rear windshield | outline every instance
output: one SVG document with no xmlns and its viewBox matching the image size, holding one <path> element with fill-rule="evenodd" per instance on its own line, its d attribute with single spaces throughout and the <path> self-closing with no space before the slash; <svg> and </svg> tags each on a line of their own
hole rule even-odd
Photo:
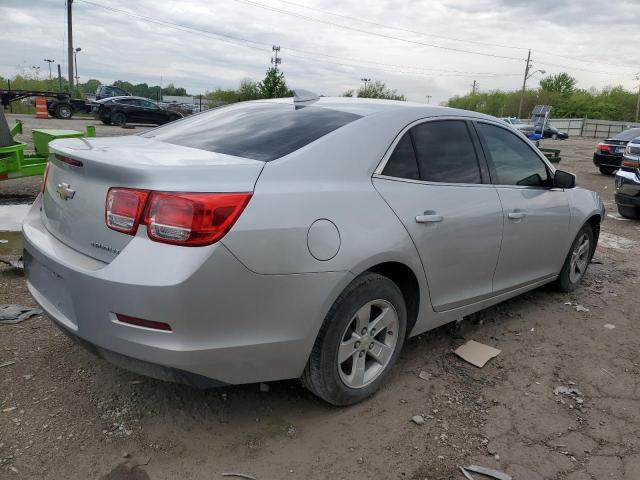
<svg viewBox="0 0 640 480">
<path fill-rule="evenodd" d="M 268 103 L 244 103 L 216 109 L 205 112 L 142 134 L 142 136 L 173 144 L 262 161 L 271 161 L 293 152 L 329 133 L 361 117 L 351 113 L 311 106 L 297 108 L 292 104 Z"/>
<path fill-rule="evenodd" d="M 613 140 L 616 140 L 629 141 L 636 137 L 640 136 L 640 128 L 632 128 L 627 130 L 626 130 L 612 137 Z"/>
</svg>

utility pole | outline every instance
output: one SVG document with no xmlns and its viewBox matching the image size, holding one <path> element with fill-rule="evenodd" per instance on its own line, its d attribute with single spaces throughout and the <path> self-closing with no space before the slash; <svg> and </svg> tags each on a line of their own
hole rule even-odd
<svg viewBox="0 0 640 480">
<path fill-rule="evenodd" d="M 75 73 L 75 81 L 76 89 L 79 85 L 78 67 L 77 62 L 77 53 L 81 51 L 82 49 L 79 47 L 74 49 L 74 53 Z"/>
<path fill-rule="evenodd" d="M 361 82 L 362 80 L 364 83 L 364 88 L 366 91 L 367 85 L 367 84 L 371 82 L 371 78 L 361 78 Z"/>
<path fill-rule="evenodd" d="M 59 91 L 61 92 L 63 91 L 63 87 L 61 69 L 61 65 L 59 64 L 57 64 L 58 77 L 59 87 Z"/>
<path fill-rule="evenodd" d="M 44 61 L 48 63 L 49 71 L 49 78 L 50 82 L 52 80 L 52 76 L 51 63 L 55 62 L 55 60 L 51 59 L 44 59 Z"/>
<path fill-rule="evenodd" d="M 475 95 L 477 91 L 478 83 L 476 80 L 473 80 L 472 89 L 472 95 Z"/>
<path fill-rule="evenodd" d="M 272 50 L 274 53 L 274 57 L 271 58 L 271 62 L 274 66 L 277 72 L 278 68 L 278 65 L 281 64 L 282 59 L 280 58 L 279 57 L 280 46 L 278 46 L 274 45 L 273 47 L 272 45 Z"/>
<path fill-rule="evenodd" d="M 427 104 L 430 104 L 430 98 L 432 98 L 432 95 L 426 95 L 427 100 Z"/>
<path fill-rule="evenodd" d="M 639 81 L 638 88 L 638 94 L 636 108 L 635 116 L 635 120 L 636 124 L 639 120 L 640 112 L 640 72 L 635 76 L 635 80 Z"/>
<path fill-rule="evenodd" d="M 525 93 L 526 83 L 529 73 L 529 71 L 531 67 L 530 56 L 531 58 L 531 50 L 529 50 L 526 62 L 526 66 L 523 79 L 523 82 L 521 94 L 518 111 L 517 118 L 520 118 L 521 116 L 522 109 L 524 96 Z"/>
<path fill-rule="evenodd" d="M 66 0 L 67 11 L 67 15 L 68 51 L 68 70 L 69 92 L 72 96 L 74 91 L 74 67 L 73 69 L 74 61 L 73 36 L 72 29 L 72 6 L 73 0 Z"/>
</svg>

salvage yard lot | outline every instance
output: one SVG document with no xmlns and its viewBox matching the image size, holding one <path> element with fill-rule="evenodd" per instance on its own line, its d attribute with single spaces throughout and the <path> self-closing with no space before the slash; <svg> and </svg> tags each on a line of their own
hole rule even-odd
<svg viewBox="0 0 640 480">
<path fill-rule="evenodd" d="M 463 479 L 457 465 L 479 464 L 503 470 L 518 480 L 611 478 L 630 480 L 640 479 L 640 336 L 637 294 L 640 280 L 640 223 L 619 218 L 613 202 L 613 177 L 602 176 L 590 162 L 596 140 L 575 138 L 564 141 L 544 140 L 544 146 L 562 148 L 562 167 L 578 175 L 578 184 L 601 194 L 607 208 L 599 247 L 581 287 L 571 294 L 560 294 L 544 287 L 469 317 L 457 326 L 446 326 L 407 341 L 398 364 L 380 394 L 351 408 L 332 408 L 292 381 L 270 383 L 267 389 L 248 385 L 205 391 L 149 379 L 118 369 L 75 345 L 43 316 L 15 325 L 0 325 L 0 478 L 91 479 L 215 479 L 223 472 L 242 472 L 259 480 L 287 478 L 354 479 L 377 478 L 414 479 Z M 0 266 L 0 304 L 34 305 L 22 276 L 9 267 Z M 501 349 L 502 353 L 478 370 L 450 352 L 470 339 Z M 31 201 L 40 189 L 40 177 L 0 183 L 0 204 Z M 147 127 L 125 130 L 86 120 L 36 120 L 23 115 L 26 126 L 82 129 L 87 122 L 98 125 L 98 136 L 139 133 Z M 553 392 L 560 386 L 579 389 L 584 400 Z M 418 413 L 427 419 L 421 426 L 409 421 Z M 23 138 L 31 138 L 28 127 Z"/>
</svg>

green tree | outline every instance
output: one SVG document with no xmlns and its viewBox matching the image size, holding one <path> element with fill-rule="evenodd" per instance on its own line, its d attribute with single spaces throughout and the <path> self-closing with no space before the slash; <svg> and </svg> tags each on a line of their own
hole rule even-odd
<svg viewBox="0 0 640 480">
<path fill-rule="evenodd" d="M 376 81 L 372 83 L 370 83 L 365 87 L 358 88 L 357 95 L 360 98 L 371 98 L 395 100 L 405 101 L 406 99 L 405 94 L 398 94 L 397 90 L 388 88 L 384 82 Z"/>
<path fill-rule="evenodd" d="M 542 90 L 548 92 L 559 93 L 565 95 L 572 93 L 575 89 L 575 86 L 577 82 L 575 78 L 564 72 L 558 74 L 549 76 L 542 79 L 539 83 Z"/>
<path fill-rule="evenodd" d="M 259 85 L 260 94 L 262 98 L 278 98 L 291 96 L 291 92 L 287 86 L 285 81 L 284 74 L 274 67 L 272 67 L 267 70 L 265 77 Z"/>
<path fill-rule="evenodd" d="M 247 78 L 242 80 L 241 81 L 237 92 L 238 100 L 236 101 L 245 101 L 254 100 L 262 98 L 261 85 L 257 82 L 253 80 Z"/>
</svg>

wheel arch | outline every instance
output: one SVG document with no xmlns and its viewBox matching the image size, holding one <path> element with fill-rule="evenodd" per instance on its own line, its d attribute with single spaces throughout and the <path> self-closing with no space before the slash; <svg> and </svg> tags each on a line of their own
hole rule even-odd
<svg viewBox="0 0 640 480">
<path fill-rule="evenodd" d="M 596 247 L 598 243 L 600 232 L 600 226 L 602 219 L 601 215 L 598 213 L 592 215 L 586 220 L 585 224 L 589 224 L 591 226 L 594 238 L 592 250 L 592 256 L 595 251 Z"/>
<path fill-rule="evenodd" d="M 406 334 L 408 338 L 417 321 L 421 304 L 420 300 L 421 296 L 421 290 L 419 280 L 413 269 L 404 263 L 397 261 L 387 261 L 370 266 L 358 274 L 361 275 L 366 272 L 372 272 L 387 277 L 397 285 L 401 292 L 405 301 L 407 312 L 407 330 Z"/>
</svg>

